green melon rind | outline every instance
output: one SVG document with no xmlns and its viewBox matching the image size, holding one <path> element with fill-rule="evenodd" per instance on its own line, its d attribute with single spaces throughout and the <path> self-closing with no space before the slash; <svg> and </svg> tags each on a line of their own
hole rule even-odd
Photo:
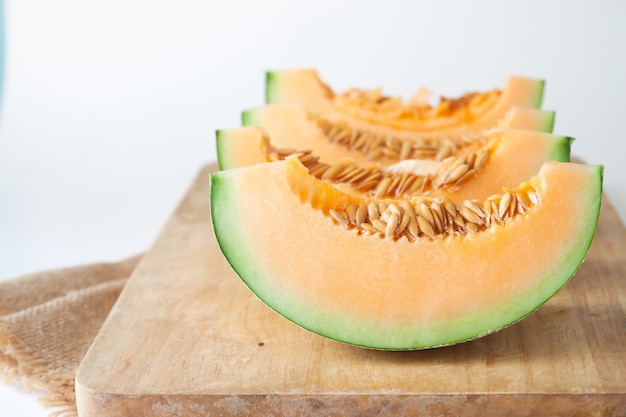
<svg viewBox="0 0 626 417">
<path fill-rule="evenodd" d="M 547 273 L 541 284 L 525 293 L 519 294 L 515 299 L 447 323 L 438 323 L 436 328 L 418 330 L 407 326 L 389 326 L 379 327 L 372 323 L 344 320 L 343 315 L 320 311 L 306 304 L 306 300 L 292 297 L 270 284 L 272 280 L 257 265 L 259 261 L 247 242 L 255 237 L 246 235 L 237 216 L 237 207 L 241 204 L 253 204 L 255 201 L 241 201 L 236 192 L 237 170 L 219 172 L 211 175 L 211 208 L 214 230 L 222 252 L 233 269 L 256 296 L 268 306 L 282 316 L 308 330 L 337 341 L 363 347 L 385 350 L 415 350 L 453 344 L 477 338 L 504 328 L 522 319 L 540 307 L 565 285 L 579 268 L 589 250 L 596 230 L 601 205 L 603 166 L 598 166 L 591 174 L 586 188 L 581 183 L 581 192 L 586 193 L 588 205 L 581 220 L 584 227 L 577 238 L 564 243 L 564 251 L 553 270 Z M 254 169 L 253 166 L 239 169 Z"/>
<path fill-rule="evenodd" d="M 220 129 L 215 131 L 217 163 L 219 170 L 226 170 L 240 167 L 237 163 L 233 162 L 233 158 L 236 147 L 233 150 L 233 141 L 231 137 L 231 132 L 240 128 L 234 128 L 230 129 Z"/>
<path fill-rule="evenodd" d="M 573 137 L 552 135 L 554 140 L 552 144 L 549 148 L 547 158 L 546 156 L 546 161 L 570 162 L 571 158 L 571 146 L 575 139 Z"/>
<path fill-rule="evenodd" d="M 542 106 L 545 88 L 545 80 L 540 79 L 536 79 L 535 81 L 536 83 L 534 97 L 534 102 L 528 107 L 533 107 L 538 109 Z"/>
<path fill-rule="evenodd" d="M 277 103 L 282 101 L 280 87 L 280 83 L 279 79 L 280 75 L 280 71 L 266 71 L 265 96 L 265 103 Z"/>
<path fill-rule="evenodd" d="M 551 110 L 541 110 L 543 118 L 537 127 L 537 131 L 548 133 L 552 133 L 554 128 L 555 120 L 556 116 L 556 112 Z"/>
<path fill-rule="evenodd" d="M 242 126 L 263 126 L 262 111 L 262 107 L 257 107 L 242 111 L 241 118 Z"/>
<path fill-rule="evenodd" d="M 217 130 L 215 134 L 216 136 L 216 150 L 218 158 L 217 157 L 218 166 L 219 170 L 222 170 L 234 168 L 234 164 L 231 163 L 229 158 L 230 154 L 230 149 L 228 141 L 228 135 L 229 133 L 227 129 L 223 129 L 221 130 Z"/>
</svg>

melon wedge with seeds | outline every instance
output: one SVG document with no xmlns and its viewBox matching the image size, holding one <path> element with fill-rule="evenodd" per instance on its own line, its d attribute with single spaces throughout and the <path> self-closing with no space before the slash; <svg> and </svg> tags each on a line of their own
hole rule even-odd
<svg viewBox="0 0 626 417">
<path fill-rule="evenodd" d="M 544 304 L 571 278 L 582 262 L 592 242 L 599 214 L 602 190 L 603 167 L 571 163 L 547 162 L 535 177 L 484 202 L 481 224 L 463 229 L 457 222 L 448 223 L 452 212 L 472 218 L 467 209 L 479 210 L 472 206 L 451 205 L 446 201 L 429 200 L 395 203 L 356 198 L 310 176 L 298 159 L 291 157 L 286 160 L 213 173 L 210 178 L 211 216 L 219 246 L 233 269 L 256 296 L 269 307 L 297 325 L 330 339 L 361 347 L 389 350 L 414 350 L 454 344 L 489 334 L 520 320 Z M 427 224 L 426 208 L 434 218 L 443 210 L 445 229 L 431 234 L 428 227 L 399 231 L 398 212 L 406 214 L 412 209 Z M 383 218 L 383 210 L 395 230 L 384 232 L 369 226 Z M 382 211 L 364 218 L 362 206 L 375 206 Z"/>
<path fill-rule="evenodd" d="M 454 157 L 446 158 L 442 161 L 402 161 L 386 167 L 380 167 L 373 162 L 358 164 L 344 160 L 327 160 L 313 149 L 310 153 L 302 149 L 276 149 L 272 138 L 259 127 L 244 127 L 217 131 L 216 145 L 220 169 L 228 169 L 270 161 L 283 158 L 291 153 L 302 154 L 301 158 L 313 176 L 331 181 L 346 192 L 367 196 L 402 198 L 414 194 L 422 194 L 447 196 L 455 201 L 470 199 L 483 199 L 494 193 L 500 192 L 503 186 L 513 187 L 537 173 L 544 162 L 550 160 L 569 162 L 572 138 L 539 132 L 513 129 L 500 129 L 489 131 L 475 140 L 473 145 Z M 390 179 L 391 186 L 382 192 L 380 187 L 376 188 L 370 179 L 375 171 Z M 328 173 L 337 167 L 347 167 L 335 178 L 329 178 Z M 468 166 L 464 173 L 454 176 L 455 166 Z M 357 175 L 354 170 L 369 171 L 368 175 Z M 325 164 L 329 169 L 323 171 L 316 169 Z M 401 177 L 407 173 L 401 180 L 395 177 Z"/>
<path fill-rule="evenodd" d="M 292 103 L 300 105 L 309 112 L 334 122 L 343 120 L 355 128 L 378 128 L 384 133 L 392 133 L 399 130 L 436 135 L 443 135 L 473 133 L 496 127 L 500 121 L 506 118 L 509 111 L 514 107 L 540 108 L 545 84 L 543 80 L 516 76 L 509 77 L 503 86 L 486 91 L 472 92 L 450 99 L 442 97 L 438 104 L 430 105 L 430 98 L 423 89 L 414 95 L 408 102 L 396 97 L 385 97 L 380 89 L 368 90 L 354 88 L 342 93 L 337 93 L 321 80 L 315 69 L 293 69 L 266 72 L 266 103 Z"/>
<path fill-rule="evenodd" d="M 284 103 L 259 107 L 242 112 L 242 121 L 244 126 L 262 126 L 271 138 L 274 145 L 280 148 L 312 149 L 327 162 L 331 163 L 346 158 L 361 164 L 375 162 L 384 165 L 395 163 L 403 159 L 437 159 L 444 147 L 451 147 L 450 154 L 461 152 L 474 140 L 484 135 L 486 131 L 498 128 L 511 128 L 551 133 L 554 121 L 554 112 L 545 110 L 526 108 L 512 108 L 504 119 L 481 130 L 470 130 L 462 134 L 452 135 L 430 134 L 417 134 L 413 132 L 397 130 L 391 133 L 377 126 L 371 126 L 367 128 L 357 128 L 346 122 L 333 122 L 315 116 L 299 106 Z"/>
</svg>

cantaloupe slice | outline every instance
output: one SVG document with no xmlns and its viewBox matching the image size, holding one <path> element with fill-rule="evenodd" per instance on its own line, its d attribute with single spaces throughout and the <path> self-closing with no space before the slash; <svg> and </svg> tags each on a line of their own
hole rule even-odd
<svg viewBox="0 0 626 417">
<path fill-rule="evenodd" d="M 450 202 L 421 200 L 396 205 L 354 198 L 310 176 L 302 164 L 293 157 L 286 160 L 219 172 L 211 175 L 211 214 L 217 240 L 230 265 L 257 297 L 278 313 L 297 324 L 318 334 L 346 343 L 369 348 L 397 350 L 428 348 L 456 343 L 488 334 L 518 321 L 542 305 L 566 283 L 582 262 L 591 244 L 599 215 L 602 189 L 602 167 L 571 163 L 547 162 L 537 176 L 517 188 L 486 200 L 483 211 L 472 204 L 450 206 Z M 444 230 L 434 230 L 438 223 L 433 218 L 439 219 Z M 401 229 L 405 215 L 413 218 Z M 379 222 L 387 223 L 379 233 Z"/>
<path fill-rule="evenodd" d="M 546 133 L 513 129 L 496 129 L 488 132 L 473 140 L 473 144 L 453 157 L 448 157 L 441 161 L 430 161 L 414 162 L 405 160 L 392 166 L 380 167 L 372 162 L 359 159 L 358 163 L 346 162 L 349 158 L 327 158 L 318 154 L 315 147 L 312 153 L 306 152 L 299 157 L 315 177 L 333 182 L 343 190 L 356 195 L 395 198 L 401 198 L 415 194 L 425 194 L 429 196 L 446 196 L 456 201 L 468 199 L 483 199 L 494 193 L 500 192 L 503 186 L 514 187 L 537 173 L 544 162 L 550 160 L 566 162 L 570 157 L 571 138 Z M 260 127 L 244 127 L 218 131 L 216 140 L 218 160 L 221 169 L 228 169 L 276 160 L 304 149 L 275 149 L 273 137 L 268 136 Z M 374 188 L 371 179 L 377 173 L 389 179 L 388 187 L 382 191 L 383 182 Z M 343 166 L 341 172 L 330 176 L 331 171 Z M 322 169 L 324 164 L 328 169 Z"/>
<path fill-rule="evenodd" d="M 242 114 L 243 126 L 262 126 L 272 139 L 273 145 L 280 148 L 311 149 L 326 162 L 331 163 L 348 158 L 359 164 L 374 161 L 383 165 L 388 165 L 404 159 L 436 159 L 444 153 L 455 154 L 464 152 L 473 141 L 482 137 L 487 129 L 479 130 L 469 130 L 462 135 L 424 134 L 416 134 L 409 131 L 396 130 L 392 134 L 378 126 L 365 129 L 356 128 L 345 122 L 333 123 L 325 119 L 316 117 L 299 106 L 288 104 L 274 104 L 246 110 Z M 525 108 L 513 108 L 505 118 L 494 124 L 489 126 L 489 130 L 496 128 L 513 128 L 525 130 L 532 130 L 551 133 L 554 121 L 554 112 L 545 110 Z"/>
<path fill-rule="evenodd" d="M 340 94 L 335 93 L 330 87 L 321 81 L 316 71 L 312 69 L 299 69 L 268 72 L 266 76 L 266 102 L 271 103 L 285 102 L 301 104 L 307 111 L 332 121 L 344 120 L 356 128 L 387 127 L 387 134 L 399 130 L 438 135 L 463 134 L 496 127 L 513 107 L 524 107 L 539 108 L 543 98 L 544 80 L 519 77 L 509 77 L 504 87 L 485 92 L 469 93 L 454 99 L 443 99 L 436 105 L 429 104 L 429 96 L 420 90 L 410 101 L 405 103 L 399 98 L 384 97 L 379 90 L 366 90 L 352 89 Z"/>
</svg>

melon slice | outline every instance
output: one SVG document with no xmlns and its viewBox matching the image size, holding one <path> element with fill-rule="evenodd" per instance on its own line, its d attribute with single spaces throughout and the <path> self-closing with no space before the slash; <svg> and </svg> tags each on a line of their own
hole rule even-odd
<svg viewBox="0 0 626 417">
<path fill-rule="evenodd" d="M 216 143 L 220 169 L 230 169 L 284 158 L 290 154 L 297 154 L 313 176 L 332 182 L 346 192 L 369 197 L 403 198 L 415 194 L 426 194 L 430 196 L 446 196 L 456 201 L 468 199 L 483 199 L 494 193 L 500 192 L 503 186 L 514 187 L 537 173 L 544 162 L 550 160 L 569 162 L 572 138 L 539 132 L 513 129 L 499 129 L 490 131 L 473 140 L 463 151 L 439 161 L 420 161 L 406 160 L 384 167 L 360 159 L 358 164 L 346 157 L 326 158 L 327 154 L 318 155 L 316 147 L 313 151 L 276 148 L 273 138 L 265 134 L 264 130 L 258 127 L 244 127 L 218 131 Z M 371 181 L 377 174 L 379 182 Z M 387 183 L 381 182 L 384 177 Z"/>
<path fill-rule="evenodd" d="M 300 104 L 310 112 L 333 121 L 344 120 L 355 128 L 386 127 L 388 134 L 398 129 L 435 135 L 468 133 L 493 128 L 504 118 L 509 110 L 514 107 L 524 107 L 539 108 L 543 97 L 544 84 L 543 80 L 520 77 L 509 77 L 504 88 L 484 92 L 470 93 L 451 99 L 442 98 L 438 104 L 431 106 L 429 94 L 422 90 L 406 103 L 400 98 L 384 97 L 379 90 L 366 90 L 352 89 L 340 94 L 336 93 L 327 85 L 321 81 L 316 71 L 312 69 L 301 69 L 270 72 L 266 73 L 266 102 L 271 103 L 285 102 Z"/>
<path fill-rule="evenodd" d="M 581 264 L 592 242 L 600 210 L 603 167 L 571 163 L 547 162 L 537 175 L 517 188 L 489 198 L 481 204 L 470 202 L 458 206 L 447 201 L 420 199 L 397 204 L 354 197 L 310 176 L 304 166 L 293 156 L 286 160 L 218 172 L 211 175 L 211 213 L 216 237 L 228 262 L 254 294 L 272 309 L 293 322 L 320 335 L 352 345 L 378 349 L 401 350 L 429 348 L 466 341 L 488 334 L 518 321 L 540 307 L 567 282 Z"/>
<path fill-rule="evenodd" d="M 444 153 L 449 154 L 462 153 L 478 139 L 484 136 L 485 130 L 468 132 L 459 135 L 419 134 L 398 130 L 391 133 L 378 127 L 371 127 L 364 129 L 355 128 L 344 122 L 333 122 L 313 115 L 299 106 L 288 104 L 274 104 L 247 110 L 242 113 L 243 126 L 262 126 L 272 139 L 273 144 L 279 148 L 286 147 L 298 149 L 313 149 L 325 162 L 332 163 L 345 158 L 349 158 L 360 164 L 374 161 L 386 165 L 405 159 L 436 159 Z M 514 108 L 498 123 L 488 128 L 513 128 L 525 130 L 532 130 L 551 133 L 554 121 L 554 112 L 545 110 L 525 108 Z"/>
</svg>

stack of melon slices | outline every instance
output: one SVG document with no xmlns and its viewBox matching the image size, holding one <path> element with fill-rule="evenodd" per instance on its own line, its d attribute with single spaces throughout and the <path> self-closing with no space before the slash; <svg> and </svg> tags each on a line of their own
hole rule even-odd
<svg viewBox="0 0 626 417">
<path fill-rule="evenodd" d="M 339 95 L 321 81 L 314 70 L 293 70 L 267 73 L 266 105 L 243 112 L 244 127 L 217 131 L 217 152 L 221 171 L 211 175 L 211 211 L 216 237 L 228 262 L 254 294 L 269 307 L 300 326 L 337 341 L 369 348 L 395 350 L 423 349 L 467 341 L 497 331 L 527 316 L 548 300 L 574 275 L 587 253 L 595 233 L 602 196 L 603 167 L 569 162 L 572 138 L 552 134 L 555 112 L 540 110 L 544 81 L 511 76 L 503 88 L 433 101 L 424 89 L 408 101 L 382 95 L 380 90 L 351 89 Z"/>
</svg>

